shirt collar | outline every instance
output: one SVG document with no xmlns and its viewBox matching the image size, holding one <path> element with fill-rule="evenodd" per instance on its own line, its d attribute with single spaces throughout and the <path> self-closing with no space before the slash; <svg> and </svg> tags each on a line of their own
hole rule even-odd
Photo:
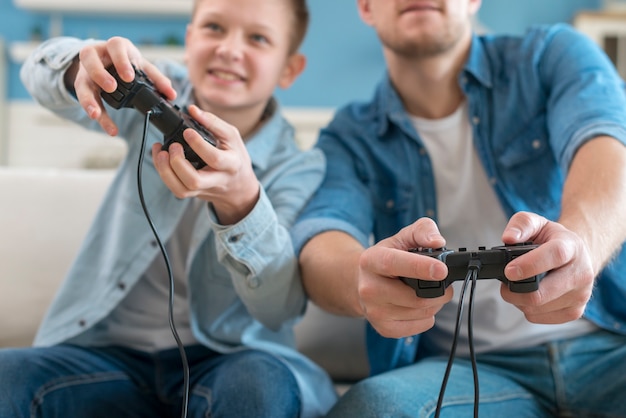
<svg viewBox="0 0 626 418">
<path fill-rule="evenodd" d="M 466 75 L 470 75 L 485 87 L 491 88 L 493 84 L 493 76 L 486 44 L 484 41 L 486 37 L 473 34 L 469 57 L 465 64 L 463 72 L 461 76 Z"/>
<path fill-rule="evenodd" d="M 406 132 L 409 136 L 414 136 L 413 130 L 410 126 L 410 121 L 407 115 L 402 102 L 397 92 L 391 82 L 388 71 L 377 90 L 377 95 L 378 99 L 377 108 L 379 116 L 378 136 L 382 138 L 389 127 L 390 122 L 398 126 Z M 463 90 L 469 76 L 489 89 L 492 85 L 492 71 L 489 62 L 488 52 L 483 41 L 483 38 L 473 33 L 469 56 L 459 77 L 458 80 Z"/>
<path fill-rule="evenodd" d="M 291 137 L 294 133 L 293 128 L 288 125 L 287 121 L 283 118 L 277 101 L 273 97 L 268 103 L 263 115 L 263 121 L 251 137 L 247 139 L 246 144 L 247 149 L 252 161 L 253 166 L 261 170 L 267 169 L 281 141 L 283 141 L 286 133 L 286 129 L 290 129 Z"/>
</svg>

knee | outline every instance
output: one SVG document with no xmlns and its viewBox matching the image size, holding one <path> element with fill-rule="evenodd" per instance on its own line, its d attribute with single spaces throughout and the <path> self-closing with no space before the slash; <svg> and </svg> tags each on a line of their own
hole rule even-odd
<svg viewBox="0 0 626 418">
<path fill-rule="evenodd" d="M 301 401 L 300 392 L 294 375 L 284 362 L 272 355 L 258 351 L 250 350 L 227 355 L 210 388 L 212 408 L 214 412 L 221 410 L 226 410 L 230 413 L 237 411 L 234 416 L 283 417 L 299 416 Z"/>
<path fill-rule="evenodd" d="M 26 387 L 26 383 L 30 380 L 30 376 L 37 372 L 38 368 L 33 366 L 33 363 L 27 353 L 26 349 L 13 348 L 0 350 L 0 394 L 9 388 L 22 387 Z"/>
<path fill-rule="evenodd" d="M 385 417 L 385 411 L 389 411 L 388 407 L 391 400 L 398 396 L 396 393 L 397 388 L 393 385 L 387 385 L 382 379 L 372 378 L 368 378 L 353 385 L 340 399 L 333 410 L 334 412 L 339 411 L 343 411 L 339 414 L 333 416 L 344 416 L 344 412 L 353 411 L 365 411 L 360 416 Z"/>
<path fill-rule="evenodd" d="M 383 374 L 363 380 L 353 385 L 339 400 L 333 407 L 327 417 L 332 418 L 341 418 L 347 416 L 356 416 L 364 418 L 395 418 L 401 416 L 422 416 L 424 404 L 429 401 L 417 395 L 416 391 L 412 393 L 411 388 L 406 385 L 402 385 L 392 379 L 387 379 Z"/>
<path fill-rule="evenodd" d="M 0 400 L 0 417 L 10 416 L 17 417 L 24 416 L 28 416 L 29 403 L 33 400 L 37 387 L 36 379 L 32 378 L 38 373 L 37 367 L 34 367 L 26 354 L 26 349 L 4 349 L 0 351 Z"/>
</svg>

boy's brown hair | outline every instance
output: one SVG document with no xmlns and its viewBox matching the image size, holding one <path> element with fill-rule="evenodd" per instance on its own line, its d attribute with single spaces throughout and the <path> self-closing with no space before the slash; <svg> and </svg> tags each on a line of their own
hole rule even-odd
<svg viewBox="0 0 626 418">
<path fill-rule="evenodd" d="M 290 3 L 293 13 L 293 23 L 289 54 L 292 54 L 298 51 L 305 37 L 309 23 L 309 12 L 306 0 L 284 0 Z M 192 12 L 191 16 L 194 17 L 198 3 L 205 0 L 194 0 Z"/>
</svg>

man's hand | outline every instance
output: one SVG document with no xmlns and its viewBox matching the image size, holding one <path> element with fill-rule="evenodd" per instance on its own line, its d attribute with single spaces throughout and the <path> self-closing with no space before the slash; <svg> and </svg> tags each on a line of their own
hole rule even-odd
<svg viewBox="0 0 626 418">
<path fill-rule="evenodd" d="M 532 251 L 510 262 L 505 269 L 505 276 L 513 281 L 536 275 L 545 272 L 549 272 L 539 285 L 539 290 L 525 294 L 513 293 L 504 286 L 502 292 L 503 299 L 519 308 L 524 314 L 528 321 L 535 323 L 550 324 L 564 323 L 581 317 L 591 296 L 595 277 L 589 249 L 582 238 L 559 223 L 552 222 L 538 215 L 526 212 L 521 212 L 514 215 L 509 222 L 503 234 L 503 242 L 509 244 L 527 241 L 532 241 L 540 246 Z"/>
<path fill-rule="evenodd" d="M 434 222 L 427 218 L 422 218 L 403 229 L 395 235 L 363 251 L 360 258 L 358 278 L 358 292 L 363 314 L 373 327 L 384 337 L 398 338 L 421 333 L 431 328 L 434 324 L 434 316 L 452 297 L 453 291 L 450 286 L 444 295 L 438 298 L 417 298 L 414 290 L 398 279 L 398 277 L 407 277 L 428 280 L 443 280 L 447 275 L 447 268 L 443 262 L 431 257 L 408 252 L 410 248 L 422 247 L 435 248 L 444 246 L 445 242 Z"/>
</svg>

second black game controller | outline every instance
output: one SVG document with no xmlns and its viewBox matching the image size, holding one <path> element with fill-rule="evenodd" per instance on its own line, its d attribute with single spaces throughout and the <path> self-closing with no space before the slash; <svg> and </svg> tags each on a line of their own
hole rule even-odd
<svg viewBox="0 0 626 418">
<path fill-rule="evenodd" d="M 537 290 L 540 282 L 545 273 L 518 281 L 509 281 L 504 274 L 504 268 L 512 260 L 538 247 L 530 242 L 518 244 L 498 246 L 490 249 L 479 246 L 478 250 L 470 251 L 465 248 L 461 248 L 457 251 L 450 250 L 444 247 L 436 249 L 412 249 L 408 251 L 436 258 L 444 262 L 448 268 L 448 275 L 443 281 L 434 281 L 403 277 L 399 278 L 405 283 L 414 289 L 418 297 L 427 298 L 434 298 L 444 295 L 446 288 L 455 281 L 463 281 L 466 277 L 472 261 L 480 266 L 478 272 L 477 279 L 496 279 L 507 285 L 512 292 L 519 293 L 528 293 Z"/>
<path fill-rule="evenodd" d="M 177 142 L 183 146 L 185 156 L 196 169 L 203 168 L 207 164 L 192 150 L 183 138 L 183 133 L 188 127 L 195 130 L 207 141 L 215 147 L 217 143 L 214 136 L 187 113 L 186 109 L 182 110 L 176 105 L 172 104 L 161 94 L 157 91 L 154 85 L 144 72 L 139 69 L 135 68 L 135 79 L 130 83 L 122 80 L 113 66 L 109 66 L 108 70 L 117 82 L 117 88 L 112 94 L 104 91 L 100 92 L 103 100 L 115 109 L 126 108 L 134 108 L 144 114 L 151 112 L 150 122 L 164 134 L 162 149 L 167 150 L 172 143 Z"/>
</svg>

